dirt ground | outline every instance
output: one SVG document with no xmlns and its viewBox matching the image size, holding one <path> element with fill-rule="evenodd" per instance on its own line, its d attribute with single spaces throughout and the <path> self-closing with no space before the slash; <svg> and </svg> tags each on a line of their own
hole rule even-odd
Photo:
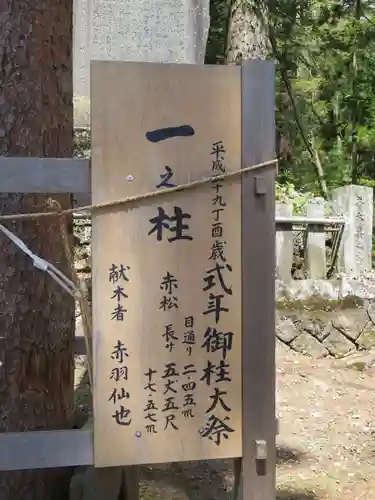
<svg viewBox="0 0 375 500">
<path fill-rule="evenodd" d="M 277 459 L 277 500 L 375 500 L 375 367 L 362 371 L 346 367 L 344 360 L 339 361 L 331 359 L 314 360 L 290 350 L 282 345 L 277 345 L 277 415 L 279 419 L 279 429 Z M 231 461 L 198 462 L 147 467 L 142 468 L 141 500 L 232 500 L 233 475 Z"/>
</svg>

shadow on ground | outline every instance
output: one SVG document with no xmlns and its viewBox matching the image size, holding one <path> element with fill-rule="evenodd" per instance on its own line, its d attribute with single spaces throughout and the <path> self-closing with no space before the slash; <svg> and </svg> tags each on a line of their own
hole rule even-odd
<svg viewBox="0 0 375 500">
<path fill-rule="evenodd" d="M 277 492 L 276 500 L 319 500 L 319 498 L 314 492 L 310 491 L 284 491 L 282 490 Z"/>
<path fill-rule="evenodd" d="M 226 460 L 211 460 L 213 461 L 186 462 L 151 466 L 141 468 L 141 499 L 146 500 L 228 500 L 232 499 L 232 494 L 233 480 L 230 461 Z"/>
<path fill-rule="evenodd" d="M 234 477 L 233 470 L 233 460 L 212 460 L 158 465 L 153 465 L 141 468 L 141 499 L 146 500 L 233 500 Z M 318 496 L 310 490 L 288 490 L 284 487 L 277 492 L 276 500 L 319 500 Z M 303 452 L 285 447 L 279 447 L 277 457 L 278 465 L 284 464 L 299 463 Z"/>
<path fill-rule="evenodd" d="M 166 464 L 160 464 L 141 467 L 141 500 L 233 500 L 234 475 L 233 470 L 233 460 L 211 460 Z M 92 400 L 89 388 L 88 372 L 84 370 L 75 391 L 76 408 L 75 413 L 75 427 L 79 428 L 83 426 L 92 410 Z M 305 452 L 282 445 L 277 447 L 276 461 L 278 466 L 300 464 Z M 315 493 L 308 490 L 304 491 L 280 489 L 277 493 L 276 500 L 319 500 Z"/>
<path fill-rule="evenodd" d="M 306 454 L 306 453 L 300 450 L 291 448 L 287 446 L 277 446 L 276 457 L 276 463 L 280 466 L 284 464 L 299 464 L 302 460 Z"/>
</svg>

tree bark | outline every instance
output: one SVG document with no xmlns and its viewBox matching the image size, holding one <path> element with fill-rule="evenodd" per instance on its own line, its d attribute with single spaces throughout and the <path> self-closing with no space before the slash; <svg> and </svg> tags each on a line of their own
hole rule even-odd
<svg viewBox="0 0 375 500">
<path fill-rule="evenodd" d="M 74 300 L 46 274 L 35 269 L 30 260 L 0 232 L 0 432 L 69 428 L 72 424 L 74 400 L 74 362 L 73 351 L 74 329 Z M 0 155 L 24 157 L 29 156 L 67 157 L 72 155 L 73 120 L 71 47 L 72 43 L 72 0 L 0 0 Z M 45 470 L 0 473 L 0 500 L 67 500 L 71 469 Z M 16 221 L 7 225 L 9 229 L 19 236 L 35 253 L 54 264 L 69 276 L 69 270 L 63 248 L 58 220 L 54 218 L 31 221 Z M 0 214 L 8 214 L 46 210 L 46 195 L 0 194 Z M 70 195 L 55 197 L 64 208 L 70 206 Z"/>
<path fill-rule="evenodd" d="M 358 139 L 359 117 L 359 102 L 360 98 L 358 94 L 358 79 L 357 42 L 353 45 L 352 54 L 352 97 L 353 101 L 352 110 L 352 122 L 351 126 L 352 130 L 351 135 L 351 184 L 357 184 L 359 175 L 358 168 L 359 164 L 358 149 Z M 358 23 L 362 14 L 361 2 L 360 0 L 356 0 L 354 3 L 354 17 Z"/>
<path fill-rule="evenodd" d="M 256 16 L 257 0 L 231 0 L 226 37 L 225 62 L 240 64 L 242 60 L 257 59 L 266 59 L 269 52 L 268 40 L 260 19 Z M 255 6 L 251 5 L 255 1 Z"/>
</svg>

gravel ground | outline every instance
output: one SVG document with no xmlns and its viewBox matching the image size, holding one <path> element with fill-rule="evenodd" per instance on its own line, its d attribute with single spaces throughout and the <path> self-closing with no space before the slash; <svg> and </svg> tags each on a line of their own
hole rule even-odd
<svg viewBox="0 0 375 500">
<path fill-rule="evenodd" d="M 332 359 L 314 360 L 290 350 L 284 346 L 277 345 L 277 412 L 279 420 L 277 482 L 277 500 L 375 500 L 375 367 L 362 372 L 346 366 L 347 360 L 336 361 Z M 141 484 L 142 500 L 232 500 L 233 474 L 231 461 L 218 461 L 170 464 L 142 468 L 142 480 Z M 78 403 L 86 414 L 88 404 L 87 385 L 83 383 L 77 393 Z M 77 384 L 82 374 L 82 364 L 77 360 Z"/>
<path fill-rule="evenodd" d="M 280 463 L 277 473 L 278 485 L 280 490 L 291 488 L 302 492 L 307 491 L 306 496 L 294 497 L 298 499 L 338 499 L 375 500 L 375 369 L 360 371 L 346 367 L 347 360 L 336 361 L 331 359 L 313 360 L 289 350 L 283 346 L 278 346 L 277 355 L 277 408 L 280 424 L 280 433 L 278 444 L 294 451 L 295 458 L 285 463 Z"/>
</svg>

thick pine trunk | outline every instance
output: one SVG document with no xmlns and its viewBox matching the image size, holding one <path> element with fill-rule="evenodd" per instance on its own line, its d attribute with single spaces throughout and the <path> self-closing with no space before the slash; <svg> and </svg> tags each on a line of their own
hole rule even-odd
<svg viewBox="0 0 375 500">
<path fill-rule="evenodd" d="M 257 59 L 265 59 L 269 52 L 268 40 L 260 21 L 255 13 L 258 8 L 257 0 L 232 0 L 230 7 L 227 33 L 226 36 L 226 44 L 225 57 L 226 63 L 235 63 L 239 64 L 242 60 Z"/>
<path fill-rule="evenodd" d="M 73 392 L 74 360 L 73 356 L 74 302 L 49 276 L 33 268 L 32 262 L 1 233 L 0 242 L 0 432 L 21 431 L 36 429 L 63 429 L 71 426 L 73 415 Z M 25 157 L 30 156 L 64 157 L 72 155 L 72 70 L 71 55 L 72 33 L 72 0 L 0 0 L 0 155 Z M 0 500 L 66 500 L 69 486 L 70 469 L 0 473 Z M 60 235 L 59 220 L 41 219 L 7 224 L 34 252 L 57 266 L 69 275 Z M 7 214 L 46 210 L 46 197 L 41 195 L 0 194 L 0 214 Z M 57 198 L 64 207 L 70 205 L 70 197 L 66 195 Z"/>
</svg>

